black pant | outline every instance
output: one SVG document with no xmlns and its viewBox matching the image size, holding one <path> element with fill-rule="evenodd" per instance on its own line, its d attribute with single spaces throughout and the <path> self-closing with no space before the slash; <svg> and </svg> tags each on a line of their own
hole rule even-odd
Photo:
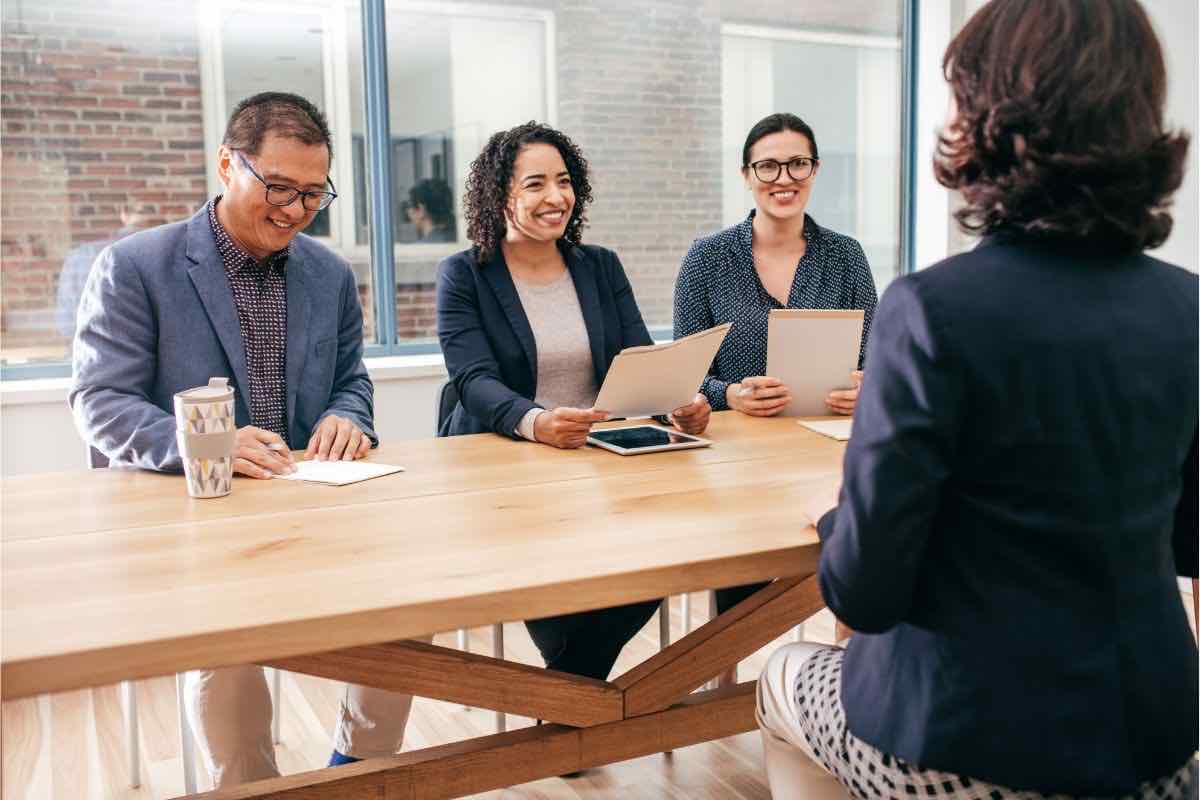
<svg viewBox="0 0 1200 800">
<path fill-rule="evenodd" d="M 525 621 L 526 628 L 545 661 L 546 668 L 602 680 L 606 680 L 622 649 L 641 629 L 653 615 L 661 601 L 655 600 L 636 604 Z"/>
<path fill-rule="evenodd" d="M 769 582 L 765 582 L 715 590 L 717 613 L 723 613 L 761 589 L 769 585 Z"/>
</svg>

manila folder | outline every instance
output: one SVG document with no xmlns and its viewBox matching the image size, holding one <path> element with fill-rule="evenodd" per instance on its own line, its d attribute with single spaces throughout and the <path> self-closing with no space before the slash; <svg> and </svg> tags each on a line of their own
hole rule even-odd
<svg viewBox="0 0 1200 800">
<path fill-rule="evenodd" d="M 782 412 L 783 416 L 821 416 L 831 414 L 824 401 L 830 390 L 854 387 L 849 373 L 857 369 L 865 313 L 861 310 L 816 310 L 774 309 L 769 313 L 767 360 L 767 375 L 777 378 L 790 389 L 792 400 Z"/>
<path fill-rule="evenodd" d="M 703 381 L 731 324 L 727 323 L 668 343 L 627 348 L 614 357 L 593 407 L 619 417 L 643 417 L 668 413 L 691 402 Z"/>
</svg>

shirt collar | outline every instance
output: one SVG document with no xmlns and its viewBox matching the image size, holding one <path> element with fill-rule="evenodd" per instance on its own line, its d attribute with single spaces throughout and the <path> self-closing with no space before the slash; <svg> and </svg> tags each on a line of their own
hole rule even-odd
<svg viewBox="0 0 1200 800">
<path fill-rule="evenodd" d="M 257 268 L 261 265 L 266 270 L 283 270 L 291 251 L 290 242 L 285 248 L 270 254 L 261 262 L 238 245 L 219 221 L 216 211 L 217 206 L 223 195 L 217 195 L 208 204 L 208 214 L 210 223 L 218 249 L 227 272 L 233 277 L 246 269 Z"/>
<path fill-rule="evenodd" d="M 747 257 L 752 259 L 752 225 L 757 209 L 752 209 L 745 220 L 737 225 L 737 240 L 744 250 Z M 802 237 L 810 244 L 820 240 L 821 236 L 821 229 L 809 214 L 805 213 L 805 220 Z"/>
</svg>

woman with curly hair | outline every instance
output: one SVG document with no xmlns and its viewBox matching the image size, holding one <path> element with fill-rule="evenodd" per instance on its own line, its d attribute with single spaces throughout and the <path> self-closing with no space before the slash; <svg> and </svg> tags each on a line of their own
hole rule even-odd
<svg viewBox="0 0 1200 800">
<path fill-rule="evenodd" d="M 806 504 L 822 541 L 817 580 L 829 608 L 858 633 L 845 649 L 799 643 L 773 653 L 759 681 L 758 715 L 774 797 L 820 797 L 831 776 L 853 797 L 1057 798 L 1068 797 L 1193 798 L 1196 792 L 1197 650 L 1178 591 L 1177 575 L 1197 575 L 1198 282 L 1195 275 L 1146 255 L 1171 231 L 1170 198 L 1181 182 L 1189 137 L 1164 129 L 1165 67 L 1159 44 L 1143 9 L 1133 0 L 991 0 L 950 43 L 943 62 L 954 104 L 934 161 L 937 178 L 964 197 L 958 220 L 984 237 L 977 248 L 894 282 L 880 302 L 839 494 L 828 488 Z"/>
<path fill-rule="evenodd" d="M 471 166 L 464 198 L 469 237 L 475 246 L 443 260 L 437 277 L 437 315 L 440 344 L 459 402 L 442 427 L 441 436 L 488 432 L 562 448 L 582 448 L 592 424 L 608 417 L 604 410 L 592 407 L 613 357 L 624 348 L 652 343 L 620 261 L 612 250 L 581 243 L 587 208 L 592 199 L 587 160 L 567 135 L 534 121 L 492 136 Z M 659 603 L 652 602 L 531 621 L 525 623 L 548 668 L 605 680 L 620 651 L 652 615 Z M 673 425 L 690 434 L 703 432 L 711 409 L 699 393 L 691 404 L 673 411 Z"/>
</svg>

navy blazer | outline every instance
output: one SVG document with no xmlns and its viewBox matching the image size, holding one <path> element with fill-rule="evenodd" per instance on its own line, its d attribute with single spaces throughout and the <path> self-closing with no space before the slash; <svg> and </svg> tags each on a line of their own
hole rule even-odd
<svg viewBox="0 0 1200 800">
<path fill-rule="evenodd" d="M 519 422 L 535 404 L 537 381 L 537 353 L 533 333 L 501 251 L 486 264 L 478 265 L 472 249 L 449 256 L 440 263 L 437 280 L 437 329 L 446 366 L 460 401 L 439 432 L 442 436 L 494 432 L 513 437 Z M 563 256 L 575 287 L 589 340 L 597 385 L 601 385 L 613 359 L 623 348 L 652 343 L 622 265 L 614 252 L 591 244 L 562 248 Z"/>
<path fill-rule="evenodd" d="M 109 458 L 112 465 L 130 465 L 157 470 L 181 469 L 173 413 L 174 393 L 206 384 L 212 376 L 227 376 L 236 390 L 235 416 L 238 427 L 250 424 L 247 367 L 241 331 L 232 293 L 205 207 L 190 219 L 133 234 L 107 247 L 98 257 L 83 293 L 73 354 L 73 383 L 69 397 L 82 438 Z M 373 423 L 373 386 L 363 363 L 363 319 L 354 275 L 346 261 L 302 233 L 293 240 L 286 266 L 287 324 L 286 371 L 286 404 L 289 446 L 302 449 L 319 420 L 331 412 L 350 419 L 377 444 Z"/>
<path fill-rule="evenodd" d="M 918 765 L 1041 793 L 1114 796 L 1179 769 L 1197 748 L 1197 649 L 1182 606 L 1176 575 L 1197 575 L 1198 276 L 1145 255 L 1113 255 L 1010 237 L 987 239 L 977 249 L 892 283 L 878 307 L 837 508 L 820 518 L 820 586 L 830 609 L 855 631 L 843 664 L 842 697 L 850 732 L 880 749 Z"/>
</svg>

